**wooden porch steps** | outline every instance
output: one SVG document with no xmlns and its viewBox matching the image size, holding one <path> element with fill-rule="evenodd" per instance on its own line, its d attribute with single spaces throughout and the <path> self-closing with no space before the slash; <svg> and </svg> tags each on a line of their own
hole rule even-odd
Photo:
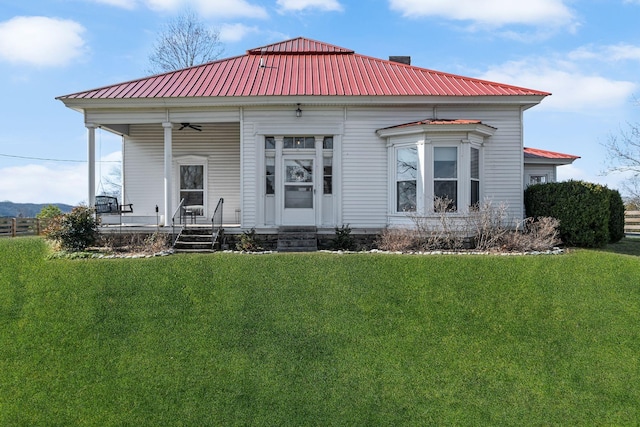
<svg viewBox="0 0 640 427">
<path fill-rule="evenodd" d="M 277 252 L 312 252 L 318 250 L 317 241 L 317 227 L 280 227 L 278 231 L 278 235 Z"/>
<path fill-rule="evenodd" d="M 174 249 L 176 252 L 205 253 L 209 253 L 214 251 L 212 247 L 212 231 L 211 227 L 185 227 L 174 244 Z"/>
</svg>

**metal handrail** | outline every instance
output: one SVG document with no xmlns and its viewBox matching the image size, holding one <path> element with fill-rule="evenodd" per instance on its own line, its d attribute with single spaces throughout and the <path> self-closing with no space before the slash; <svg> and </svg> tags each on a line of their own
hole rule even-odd
<svg viewBox="0 0 640 427">
<path fill-rule="evenodd" d="M 185 199 L 183 198 L 174 212 L 171 220 L 172 224 L 172 246 L 174 246 L 179 236 L 182 232 L 183 227 L 182 226 L 182 215 L 180 215 L 180 223 L 181 227 L 180 232 L 176 236 L 175 227 L 176 227 L 175 222 L 175 217 L 178 212 L 183 208 L 183 205 L 185 201 Z"/>
<path fill-rule="evenodd" d="M 223 224 L 223 211 L 224 199 L 220 198 L 217 204 L 212 217 L 212 249 L 215 249 L 215 245 L 217 240 L 221 234 L 223 230 L 222 226 Z"/>
</svg>

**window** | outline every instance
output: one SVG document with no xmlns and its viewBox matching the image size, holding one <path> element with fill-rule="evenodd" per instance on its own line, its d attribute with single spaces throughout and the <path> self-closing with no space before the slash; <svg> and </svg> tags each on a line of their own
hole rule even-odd
<svg viewBox="0 0 640 427">
<path fill-rule="evenodd" d="M 184 206 L 200 206 L 199 214 L 202 215 L 202 211 L 204 203 L 204 165 L 180 165 L 180 200 L 184 199 Z"/>
<path fill-rule="evenodd" d="M 396 208 L 397 212 L 415 212 L 417 203 L 417 176 L 418 160 L 417 147 L 408 147 L 398 148 L 396 152 Z"/>
<path fill-rule="evenodd" d="M 542 184 L 547 183 L 547 175 L 531 175 L 529 180 L 529 184 L 531 185 L 536 184 Z"/>
<path fill-rule="evenodd" d="M 276 148 L 275 145 L 275 138 L 272 136 L 266 136 L 265 139 L 265 149 L 268 150 L 273 150 Z"/>
<path fill-rule="evenodd" d="M 446 209 L 452 211 L 457 210 L 458 189 L 457 172 L 457 147 L 434 147 L 434 199 L 445 200 L 449 201 L 448 205 Z"/>
<path fill-rule="evenodd" d="M 271 195 L 275 194 L 275 157 L 266 157 L 266 164 L 265 168 L 266 174 L 266 194 Z"/>
<path fill-rule="evenodd" d="M 478 207 L 480 202 L 480 167 L 479 149 L 475 148 L 471 148 L 470 167 L 470 175 L 471 179 L 470 186 L 470 207 Z"/>
<path fill-rule="evenodd" d="M 297 136 L 295 137 L 284 137 L 283 144 L 284 149 L 315 149 L 315 137 L 305 137 Z"/>
<path fill-rule="evenodd" d="M 333 159 L 330 157 L 323 157 L 323 194 L 328 195 L 332 194 L 332 184 L 333 166 L 332 168 Z"/>
<path fill-rule="evenodd" d="M 323 149 L 328 150 L 334 149 L 333 148 L 333 137 L 331 136 L 325 136 L 323 140 Z"/>
</svg>

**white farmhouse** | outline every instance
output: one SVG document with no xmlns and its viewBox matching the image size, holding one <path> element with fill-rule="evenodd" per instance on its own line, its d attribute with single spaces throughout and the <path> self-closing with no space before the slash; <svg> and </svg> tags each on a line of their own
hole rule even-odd
<svg viewBox="0 0 640 427">
<path fill-rule="evenodd" d="M 135 207 L 131 217 L 156 217 L 156 205 L 163 223 L 168 226 L 178 208 L 187 207 L 197 223 L 209 221 L 219 200 L 224 199 L 224 224 L 238 224 L 241 229 L 277 230 L 284 226 L 307 226 L 328 229 L 347 224 L 354 229 L 380 229 L 390 225 L 408 223 L 408 214 L 432 215 L 435 197 L 451 199 L 451 215 L 463 216 L 475 204 L 486 199 L 506 204 L 513 219 L 523 218 L 523 189 L 531 182 L 554 181 L 556 165 L 569 164 L 578 157 L 523 147 L 523 112 L 541 102 L 550 93 L 410 66 L 408 57 L 392 57 L 388 60 L 360 55 L 351 50 L 302 37 L 248 50 L 245 54 L 181 70 L 58 97 L 66 106 L 82 113 L 88 131 L 89 201 L 95 200 L 95 130 L 100 127 L 123 137 L 123 200 Z"/>
</svg>

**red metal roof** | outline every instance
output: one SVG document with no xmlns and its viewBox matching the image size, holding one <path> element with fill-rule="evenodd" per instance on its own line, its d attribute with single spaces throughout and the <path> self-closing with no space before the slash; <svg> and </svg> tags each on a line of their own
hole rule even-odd
<svg viewBox="0 0 640 427">
<path fill-rule="evenodd" d="M 351 50 L 301 37 L 249 50 L 245 55 L 220 60 L 189 68 L 63 96 L 58 99 L 125 99 L 203 97 L 293 96 L 532 96 L 546 96 L 550 93 L 435 71 L 357 54 Z"/>
<path fill-rule="evenodd" d="M 556 159 L 575 160 L 581 157 L 578 156 L 556 152 L 538 149 L 525 147 L 524 150 L 524 154 L 525 158 L 550 159 Z"/>
<path fill-rule="evenodd" d="M 406 123 L 385 128 L 386 129 L 402 128 L 407 127 L 423 125 L 439 125 L 443 126 L 452 125 L 465 125 L 476 124 L 480 125 L 484 124 L 479 120 L 471 119 L 427 119 L 414 122 Z M 492 126 L 484 125 L 490 127 Z"/>
</svg>

